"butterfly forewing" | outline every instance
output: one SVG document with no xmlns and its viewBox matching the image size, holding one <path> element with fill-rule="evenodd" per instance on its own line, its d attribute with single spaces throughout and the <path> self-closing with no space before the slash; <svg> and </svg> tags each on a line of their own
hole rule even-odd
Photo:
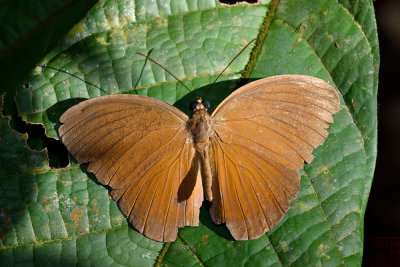
<svg viewBox="0 0 400 267">
<path fill-rule="evenodd" d="M 90 99 L 70 108 L 60 118 L 61 125 L 59 129 L 59 134 L 63 143 L 79 163 L 88 163 L 88 171 L 94 173 L 100 183 L 110 186 L 112 198 L 117 201 L 120 208 L 135 228 L 150 238 L 159 241 L 173 241 L 176 237 L 178 228 L 187 225 L 198 225 L 199 215 L 199 209 L 203 200 L 203 193 L 199 169 L 192 138 L 186 127 L 187 116 L 177 109 L 157 99 L 134 95 L 116 95 Z"/>
<path fill-rule="evenodd" d="M 283 75 L 263 79 L 250 83 L 238 89 L 222 102 L 212 114 L 216 137 L 211 139 L 210 155 L 213 172 L 213 202 L 211 206 L 211 216 L 215 223 L 226 223 L 233 237 L 238 240 L 252 239 L 257 238 L 276 225 L 282 218 L 289 208 L 289 200 L 297 196 L 300 180 L 299 170 L 303 167 L 304 161 L 311 162 L 313 158 L 311 154 L 314 148 L 322 144 L 327 136 L 328 123 L 333 122 L 332 115 L 339 110 L 340 102 L 337 94 L 334 88 L 322 80 L 310 76 L 292 75 Z"/>
</svg>

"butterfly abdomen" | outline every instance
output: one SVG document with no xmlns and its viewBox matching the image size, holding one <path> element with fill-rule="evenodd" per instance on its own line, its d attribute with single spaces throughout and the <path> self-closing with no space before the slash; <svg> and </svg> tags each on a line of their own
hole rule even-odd
<svg viewBox="0 0 400 267">
<path fill-rule="evenodd" d="M 208 148 L 202 151 L 198 151 L 198 155 L 199 155 L 202 180 L 204 193 L 208 201 L 212 201 L 213 200 L 212 191 L 212 176 L 211 169 L 210 165 L 209 152 Z"/>
</svg>

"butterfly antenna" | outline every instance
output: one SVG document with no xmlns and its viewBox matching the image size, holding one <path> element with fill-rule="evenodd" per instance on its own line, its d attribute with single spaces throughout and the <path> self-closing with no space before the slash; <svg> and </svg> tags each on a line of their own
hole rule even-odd
<svg viewBox="0 0 400 267">
<path fill-rule="evenodd" d="M 237 57 L 239 57 L 244 50 L 254 41 L 256 40 L 255 38 L 252 40 L 244 47 L 242 49 L 230 62 L 218 76 L 214 81 L 207 89 L 202 98 L 203 100 L 209 91 L 213 86 L 219 78 L 231 64 L 235 61 Z"/>
<path fill-rule="evenodd" d="M 67 71 L 60 69 L 47 65 L 35 65 L 42 68 L 43 69 L 47 68 L 55 70 L 61 72 L 65 73 L 84 82 L 85 83 L 95 87 L 96 88 L 106 93 L 107 94 L 109 94 L 109 92 L 107 92 L 98 86 L 90 82 L 86 81 L 80 77 L 72 73 L 70 73 Z"/>
<path fill-rule="evenodd" d="M 182 82 L 173 74 L 168 70 L 160 64 L 148 56 L 138 52 L 136 53 L 146 58 L 163 69 L 169 74 L 173 77 L 187 89 L 192 95 L 196 100 L 197 98 L 197 96 Z"/>
</svg>

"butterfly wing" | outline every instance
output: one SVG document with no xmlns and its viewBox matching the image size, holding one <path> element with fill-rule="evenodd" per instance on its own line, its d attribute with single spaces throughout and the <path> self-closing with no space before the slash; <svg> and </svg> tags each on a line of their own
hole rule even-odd
<svg viewBox="0 0 400 267">
<path fill-rule="evenodd" d="M 250 83 L 238 89 L 222 102 L 213 113 L 214 126 L 217 136 L 211 140 L 210 155 L 213 172 L 213 182 L 212 189 L 214 198 L 210 211 L 212 219 L 217 224 L 225 222 L 233 237 L 237 240 L 255 239 L 274 227 L 282 218 L 289 208 L 289 200 L 295 197 L 298 192 L 300 181 L 299 169 L 303 168 L 304 162 L 311 162 L 313 158 L 311 153 L 315 147 L 322 145 L 328 134 L 328 123 L 333 122 L 332 115 L 338 111 L 340 107 L 339 98 L 334 88 L 322 80 L 310 76 L 294 75 L 283 75 L 263 79 Z"/>
<path fill-rule="evenodd" d="M 198 225 L 199 219 L 199 209 L 203 200 L 203 194 L 198 164 L 192 139 L 186 128 L 187 116 L 176 108 L 156 99 L 137 95 L 111 95 L 88 100 L 72 107 L 63 114 L 60 119 L 61 125 L 59 129 L 60 138 L 69 151 L 79 163 L 88 163 L 87 171 L 94 173 L 99 182 L 112 188 L 111 195 L 118 203 L 119 208 L 137 230 L 153 240 L 166 242 L 176 240 L 178 228 L 188 225 Z"/>
</svg>

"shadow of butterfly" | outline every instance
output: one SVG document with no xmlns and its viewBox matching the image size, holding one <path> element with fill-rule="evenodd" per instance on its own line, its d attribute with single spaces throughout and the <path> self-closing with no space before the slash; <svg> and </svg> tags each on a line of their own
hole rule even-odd
<svg viewBox="0 0 400 267">
<path fill-rule="evenodd" d="M 175 107 L 157 99 L 138 95 L 110 95 L 87 100 L 70 108 L 61 116 L 59 132 L 62 142 L 79 163 L 88 163 L 88 171 L 93 173 L 99 182 L 110 187 L 112 197 L 135 228 L 149 238 L 158 241 L 167 242 L 176 240 L 179 227 L 199 225 L 199 210 L 205 196 L 210 202 L 210 212 L 213 222 L 217 224 L 225 223 L 235 240 L 257 239 L 278 224 L 289 209 L 289 200 L 296 197 L 300 183 L 299 169 L 303 168 L 304 161 L 311 162 L 313 149 L 322 144 L 328 135 L 327 127 L 333 122 L 332 115 L 340 109 L 339 97 L 334 88 L 322 80 L 313 77 L 300 75 L 281 75 L 254 81 L 236 90 L 221 103 L 210 115 L 207 111 L 207 104 L 199 97 L 192 106 L 194 112 L 191 119 Z"/>
</svg>

